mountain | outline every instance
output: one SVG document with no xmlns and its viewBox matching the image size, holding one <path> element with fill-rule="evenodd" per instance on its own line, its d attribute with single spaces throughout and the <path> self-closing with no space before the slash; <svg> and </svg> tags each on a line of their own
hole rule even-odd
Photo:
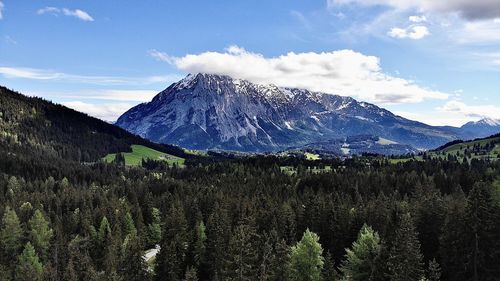
<svg viewBox="0 0 500 281">
<path fill-rule="evenodd" d="M 462 134 L 462 138 L 470 140 L 471 136 L 476 138 L 479 137 L 484 137 L 495 134 L 500 132 L 500 120 L 497 120 L 489 118 L 485 118 L 478 121 L 469 122 L 463 125 L 460 129 Z"/>
<path fill-rule="evenodd" d="M 377 106 L 348 97 L 309 91 L 302 89 L 282 88 L 272 85 L 257 85 L 245 80 L 233 79 L 227 76 L 207 74 L 189 75 L 160 93 L 150 102 L 141 104 L 130 109 L 117 120 L 117 125 L 133 133 L 156 142 L 174 144 L 193 149 L 219 149 L 245 151 L 274 151 L 313 143 L 338 139 L 360 134 L 377 136 L 420 149 L 434 148 L 458 137 L 456 132 L 450 129 L 435 127 L 403 118 Z"/>
<path fill-rule="evenodd" d="M 6 170 L 14 165 L 8 163 L 23 161 L 30 163 L 27 167 L 36 169 L 38 161 L 42 161 L 64 165 L 78 165 L 82 163 L 95 162 L 110 153 L 129 152 L 133 144 L 145 146 L 156 150 L 185 158 L 190 158 L 182 149 L 175 146 L 154 143 L 132 134 L 121 128 L 98 119 L 57 104 L 38 98 L 25 96 L 10 90 L 4 87 L 0 87 L 0 160 L 0 167 Z"/>
</svg>

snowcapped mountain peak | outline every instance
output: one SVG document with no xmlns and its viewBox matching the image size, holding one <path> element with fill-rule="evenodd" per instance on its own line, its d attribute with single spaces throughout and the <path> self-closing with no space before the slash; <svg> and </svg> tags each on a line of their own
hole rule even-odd
<svg viewBox="0 0 500 281">
<path fill-rule="evenodd" d="M 500 119 L 496 119 L 485 117 L 487 118 L 483 118 L 477 121 L 471 121 L 465 124 L 464 126 L 490 126 L 494 127 L 496 126 L 500 126 Z"/>
<path fill-rule="evenodd" d="M 483 119 L 476 121 L 472 121 L 465 124 L 461 127 L 459 128 L 462 129 L 468 135 L 476 135 L 480 137 L 484 137 L 492 135 L 500 132 L 500 120 L 491 118 L 483 118 Z"/>
<path fill-rule="evenodd" d="M 492 126 L 500 126 L 500 120 L 498 120 L 490 118 L 484 118 L 480 120 L 475 123 L 482 124 Z"/>
<path fill-rule="evenodd" d="M 352 98 L 310 91 L 305 89 L 285 88 L 274 85 L 255 84 L 243 79 L 234 79 L 225 75 L 199 73 L 189 75 L 165 89 L 150 102 L 139 105 L 124 113 L 115 124 L 129 131 L 157 142 L 177 144 L 184 147 L 198 149 L 224 149 L 246 151 L 273 151 L 317 141 L 362 134 L 371 134 L 420 147 L 429 148 L 440 145 L 454 138 L 449 132 L 437 131 L 429 126 L 397 117 L 390 112 L 371 104 L 359 102 Z"/>
<path fill-rule="evenodd" d="M 187 76 L 175 84 L 175 87 L 179 89 L 189 88 L 192 87 L 197 78 L 197 74 L 188 74 Z"/>
</svg>

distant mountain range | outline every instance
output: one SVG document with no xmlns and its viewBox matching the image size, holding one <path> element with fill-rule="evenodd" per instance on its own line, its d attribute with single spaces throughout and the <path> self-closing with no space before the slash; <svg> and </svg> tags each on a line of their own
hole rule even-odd
<svg viewBox="0 0 500 281">
<path fill-rule="evenodd" d="M 413 149 L 431 149 L 456 139 L 469 139 L 487 136 L 500 131 L 500 121 L 486 119 L 478 122 L 470 122 L 460 128 L 431 126 L 423 123 L 406 119 L 380 107 L 348 97 L 292 88 L 282 88 L 272 85 L 259 85 L 243 80 L 221 75 L 205 74 L 188 75 L 188 76 L 159 93 L 152 101 L 135 106 L 122 115 L 116 122 L 118 126 L 155 142 L 174 144 L 193 149 L 216 149 L 257 152 L 282 150 L 291 147 L 306 146 L 315 143 L 323 143 L 353 136 L 366 135 L 383 138 L 395 143 L 409 146 Z"/>
</svg>

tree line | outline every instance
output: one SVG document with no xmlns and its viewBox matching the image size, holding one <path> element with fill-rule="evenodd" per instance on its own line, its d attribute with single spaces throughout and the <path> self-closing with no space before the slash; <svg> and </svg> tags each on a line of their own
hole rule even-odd
<svg viewBox="0 0 500 281">
<path fill-rule="evenodd" d="M 96 164 L 73 170 L 88 169 L 93 177 L 72 177 L 72 167 L 60 178 L 38 176 L 31 178 L 16 174 L 3 173 L 0 179 L 0 214 L 2 218 L 0 229 L 2 280 L 417 280 L 495 280 L 499 276 L 500 246 L 500 200 L 499 163 L 473 160 L 470 164 L 440 160 L 414 161 L 393 165 L 379 159 L 353 159 L 342 162 L 334 160 L 330 172 L 314 173 L 299 166 L 310 162 L 298 163 L 296 175 L 284 174 L 273 158 L 260 157 L 180 168 L 149 164 L 148 168 L 127 168 L 114 164 Z M 158 245 L 160 250 L 152 260 L 145 260 L 143 254 Z"/>
</svg>

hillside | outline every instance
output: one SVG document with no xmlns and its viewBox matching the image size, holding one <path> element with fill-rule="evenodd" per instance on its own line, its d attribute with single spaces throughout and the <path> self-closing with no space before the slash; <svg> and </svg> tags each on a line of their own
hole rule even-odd
<svg viewBox="0 0 500 281">
<path fill-rule="evenodd" d="M 470 159 L 473 158 L 480 159 L 500 159 L 500 133 L 486 138 L 481 138 L 470 141 L 454 141 L 444 145 L 435 150 L 429 152 L 429 155 L 442 156 L 455 156 L 458 158 L 462 158 L 466 157 Z"/>
<path fill-rule="evenodd" d="M 4 87 L 0 87 L 0 159 L 0 166 L 5 170 L 24 175 L 34 175 L 47 173 L 52 169 L 59 167 L 66 168 L 77 166 L 81 163 L 94 163 L 110 153 L 127 152 L 132 152 L 131 145 L 141 145 L 171 155 L 187 159 L 200 158 L 190 153 L 185 153 L 183 149 L 174 146 L 163 144 L 157 144 L 130 133 L 114 125 L 57 104 L 38 98 L 24 96 Z M 14 162 L 25 163 L 26 170 L 18 168 L 24 165 L 13 165 Z M 42 166 L 45 171 L 34 172 Z M 43 162 L 48 162 L 53 168 L 48 167 Z"/>
</svg>

